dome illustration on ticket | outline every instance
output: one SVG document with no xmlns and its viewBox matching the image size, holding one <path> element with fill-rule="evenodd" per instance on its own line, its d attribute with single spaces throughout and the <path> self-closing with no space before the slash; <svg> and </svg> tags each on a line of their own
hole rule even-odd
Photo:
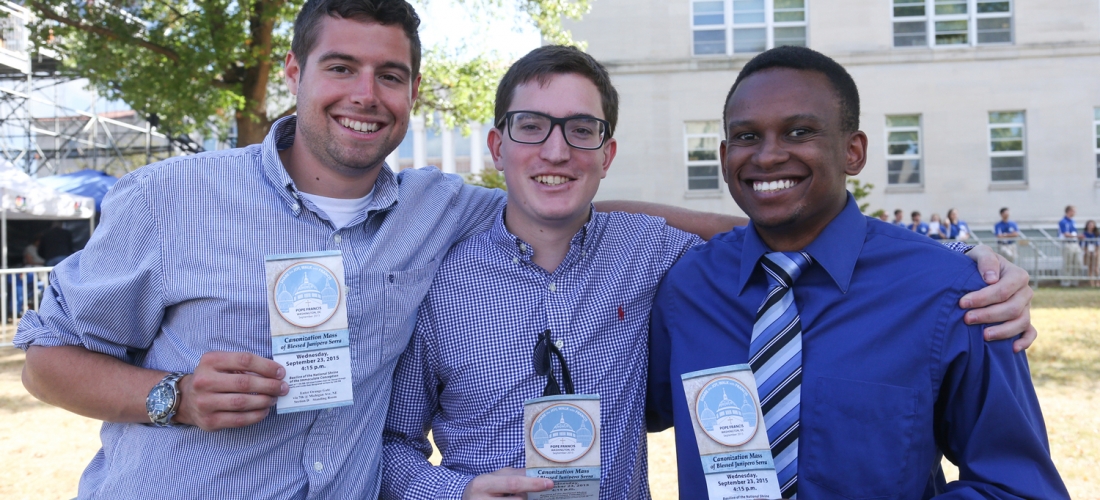
<svg viewBox="0 0 1100 500">
<path fill-rule="evenodd" d="M 598 395 L 569 395 L 545 396 L 524 402 L 524 438 L 526 461 L 526 476 L 531 477 L 544 477 L 554 481 L 554 488 L 548 491 L 536 493 L 527 493 L 528 500 L 548 500 L 598 499 L 600 479 L 600 402 Z"/>
<path fill-rule="evenodd" d="M 777 476 L 753 373 L 748 364 L 740 364 L 682 374 L 682 380 L 707 484 L 710 499 L 734 500 L 781 499 Z"/>
<path fill-rule="evenodd" d="M 271 329 L 273 359 L 285 368 L 289 393 L 277 400 L 277 414 L 352 405 L 351 362 L 342 255 L 340 251 L 319 252 L 265 256 L 268 303 Z"/>
</svg>

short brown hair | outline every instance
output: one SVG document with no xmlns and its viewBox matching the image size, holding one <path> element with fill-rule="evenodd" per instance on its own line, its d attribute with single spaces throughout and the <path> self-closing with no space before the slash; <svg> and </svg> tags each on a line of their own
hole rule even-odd
<svg viewBox="0 0 1100 500">
<path fill-rule="evenodd" d="M 501 80 L 496 93 L 494 126 L 501 129 L 504 118 L 510 107 L 515 88 L 532 80 L 537 80 L 540 85 L 545 85 L 552 76 L 563 74 L 575 74 L 588 78 L 597 88 L 600 94 L 604 119 L 609 122 L 608 138 L 612 136 L 616 127 L 618 110 L 618 95 L 605 68 L 590 55 L 574 47 L 559 45 L 550 45 L 537 48 L 521 58 L 512 65 Z"/>
<path fill-rule="evenodd" d="M 421 61 L 421 44 L 418 34 L 420 19 L 411 5 L 404 0 L 308 0 L 295 19 L 291 52 L 294 53 L 300 64 L 304 68 L 308 56 L 316 44 L 321 22 L 324 16 L 355 20 L 370 20 L 386 26 L 399 24 L 409 40 L 411 47 L 411 67 L 414 78 L 419 73 Z"/>
</svg>

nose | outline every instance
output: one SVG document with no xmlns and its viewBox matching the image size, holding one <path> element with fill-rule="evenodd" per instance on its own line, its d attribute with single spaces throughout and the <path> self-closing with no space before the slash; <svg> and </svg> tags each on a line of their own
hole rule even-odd
<svg viewBox="0 0 1100 500">
<path fill-rule="evenodd" d="M 351 102 L 358 105 L 367 107 L 375 105 L 377 102 L 376 87 L 377 83 L 373 72 L 364 72 L 359 78 L 355 79 L 352 90 L 349 96 Z"/>
<path fill-rule="evenodd" d="M 571 149 L 565 139 L 563 126 L 556 126 L 552 128 L 549 136 L 540 148 L 540 158 L 551 163 L 562 163 L 570 159 Z M 560 133 L 555 133 L 554 128 L 560 129 Z"/>
<path fill-rule="evenodd" d="M 773 168 L 782 164 L 789 160 L 789 153 L 785 150 L 777 137 L 771 136 L 766 136 L 760 143 L 757 151 L 753 156 L 754 162 L 759 166 L 766 169 Z"/>
</svg>

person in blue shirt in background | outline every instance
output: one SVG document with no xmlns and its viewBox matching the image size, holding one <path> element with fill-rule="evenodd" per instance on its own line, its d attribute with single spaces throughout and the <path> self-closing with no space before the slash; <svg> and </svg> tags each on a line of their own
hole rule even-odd
<svg viewBox="0 0 1100 500">
<path fill-rule="evenodd" d="M 709 497 L 681 374 L 749 362 L 749 349 L 763 301 L 790 294 L 770 294 L 762 259 L 768 252 L 798 252 L 808 263 L 791 289 L 798 312 L 780 344 L 794 371 L 781 385 L 790 390 L 763 402 L 770 444 L 796 451 L 774 457 L 784 498 L 928 498 L 941 494 L 957 497 L 1068 499 L 1068 494 L 1051 459 L 1042 413 L 1035 395 L 1025 354 L 1014 353 L 1008 342 L 982 342 L 981 327 L 966 325 L 954 304 L 964 294 L 983 285 L 974 264 L 932 241 L 863 216 L 845 186 L 846 177 L 859 174 L 866 162 L 867 136 L 858 130 L 859 98 L 855 83 L 839 63 L 804 47 L 779 47 L 756 56 L 740 72 L 723 108 L 726 139 L 720 145 L 722 172 L 736 203 L 750 217 L 750 225 L 721 235 L 687 253 L 667 274 L 658 292 L 653 313 L 647 418 L 651 432 L 675 425 L 680 494 L 684 500 Z M 943 455 L 960 467 L 959 480 L 946 485 L 938 465 Z M 768 405 L 787 413 L 771 422 Z M 781 356 L 765 347 L 762 354 Z"/>
<path fill-rule="evenodd" d="M 1014 263 L 1017 256 L 1016 240 L 1020 237 L 1019 229 L 1016 223 L 1010 220 L 1010 212 L 1008 208 L 1004 207 L 999 212 L 1001 219 L 994 227 L 994 234 L 998 240 L 997 251 L 1009 261 Z"/>
<path fill-rule="evenodd" d="M 1076 214 L 1074 206 L 1069 205 L 1065 207 L 1064 216 L 1059 223 L 1059 232 L 1063 242 L 1062 256 L 1063 260 L 1062 272 L 1063 276 L 1071 277 L 1080 275 L 1083 265 L 1083 253 L 1079 242 L 1081 235 L 1077 232 L 1073 218 Z M 1077 282 L 1073 280 L 1062 280 L 1060 284 L 1064 287 L 1076 286 Z"/>
<path fill-rule="evenodd" d="M 968 240 L 970 236 L 970 231 L 968 225 L 964 222 L 959 220 L 957 209 L 952 208 L 947 211 L 947 220 L 945 224 L 947 228 L 945 235 L 947 239 L 962 241 Z"/>
<path fill-rule="evenodd" d="M 911 216 L 912 223 L 908 225 L 908 229 L 919 234 L 927 236 L 929 231 L 929 227 L 928 224 L 921 221 L 921 213 L 918 211 L 912 211 Z"/>
<path fill-rule="evenodd" d="M 899 208 L 894 211 L 894 219 L 893 224 L 900 227 L 906 228 L 909 226 L 904 222 L 903 217 L 904 213 L 902 209 Z"/>
</svg>

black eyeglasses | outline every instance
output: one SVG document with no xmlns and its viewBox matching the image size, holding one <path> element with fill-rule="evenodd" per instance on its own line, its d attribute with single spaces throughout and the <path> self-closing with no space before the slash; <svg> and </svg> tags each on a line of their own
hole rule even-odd
<svg viewBox="0 0 1100 500">
<path fill-rule="evenodd" d="M 570 374 L 563 355 L 560 350 L 551 340 L 551 330 L 546 330 L 538 335 L 538 339 L 534 348 L 533 359 L 534 369 L 537 375 L 547 377 L 547 382 L 543 392 L 543 397 L 563 394 L 562 389 L 559 385 L 552 368 L 552 354 L 558 358 L 565 388 L 564 394 L 575 394 Z"/>
<path fill-rule="evenodd" d="M 506 113 L 503 119 L 497 124 L 497 128 L 506 128 L 511 141 L 523 144 L 542 144 L 548 139 L 555 126 L 559 126 L 568 145 L 574 148 L 584 150 L 595 150 L 601 148 L 608 138 L 610 125 L 608 121 L 590 116 L 580 115 L 559 118 L 533 111 L 511 111 Z"/>
</svg>

